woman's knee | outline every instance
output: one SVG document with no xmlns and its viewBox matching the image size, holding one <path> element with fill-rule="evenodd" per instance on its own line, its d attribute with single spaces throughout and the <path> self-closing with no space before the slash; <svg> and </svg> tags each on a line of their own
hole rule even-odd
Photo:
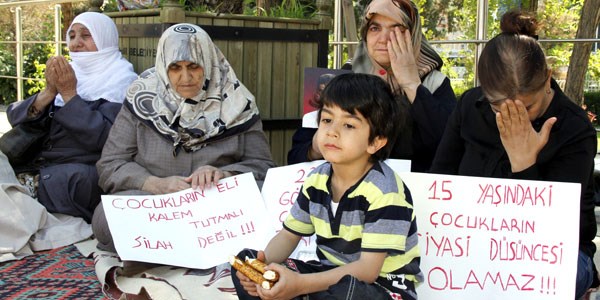
<svg viewBox="0 0 600 300">
<path fill-rule="evenodd" d="M 94 235 L 98 242 L 97 248 L 102 250 L 116 252 L 114 245 L 113 240 L 104 211 L 102 203 L 96 207 L 92 219 L 92 230 Z"/>
</svg>

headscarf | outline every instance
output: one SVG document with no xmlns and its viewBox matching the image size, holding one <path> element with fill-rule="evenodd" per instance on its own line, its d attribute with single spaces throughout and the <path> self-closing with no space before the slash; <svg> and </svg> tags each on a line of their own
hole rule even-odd
<svg viewBox="0 0 600 300">
<path fill-rule="evenodd" d="M 121 53 L 118 47 L 118 32 L 115 24 L 110 17 L 100 13 L 92 12 L 86 12 L 76 16 L 67 31 L 66 42 L 70 42 L 69 32 L 74 24 L 81 24 L 89 30 L 94 41 L 98 51 L 94 52 L 70 52 L 71 64 L 74 70 L 77 81 L 77 94 L 86 100 L 91 101 L 102 99 L 112 102 L 122 103 L 125 98 L 125 92 L 130 83 L 137 78 L 137 74 L 133 70 L 132 64 L 122 57 Z M 55 97 L 55 105 L 59 106 L 63 106 L 64 102 L 60 94 Z"/>
<path fill-rule="evenodd" d="M 369 56 L 366 43 L 366 34 L 370 21 L 375 14 L 385 16 L 402 24 L 406 25 L 411 34 L 413 49 L 420 78 L 422 79 L 430 72 L 435 69 L 439 70 L 443 63 L 440 57 L 427 41 L 422 32 L 419 13 L 417 7 L 412 1 L 406 0 L 373 0 L 367 7 L 365 11 L 363 23 L 361 30 L 362 35 L 362 39 L 352 61 L 352 68 L 354 72 L 363 73 L 370 73 L 381 77 L 388 82 L 395 83 L 395 80 L 386 69 L 381 66 Z M 392 84 L 392 88 L 396 89 L 397 84 Z M 384 69 L 386 72 L 379 72 Z"/>
<path fill-rule="evenodd" d="M 136 116 L 155 128 L 157 132 L 172 141 L 177 150 L 180 146 L 187 151 L 195 151 L 201 148 L 208 139 L 225 136 L 225 132 L 233 133 L 235 128 L 245 128 L 258 120 L 258 109 L 253 95 L 237 78 L 233 69 L 222 53 L 212 41 L 206 32 L 197 25 L 183 23 L 171 26 L 162 35 L 158 44 L 156 62 L 153 70 L 149 70 L 131 85 L 127 92 L 128 106 Z M 204 84 L 199 94 L 190 99 L 182 98 L 171 85 L 168 75 L 168 66 L 179 61 L 188 61 L 196 63 L 204 69 Z"/>
</svg>

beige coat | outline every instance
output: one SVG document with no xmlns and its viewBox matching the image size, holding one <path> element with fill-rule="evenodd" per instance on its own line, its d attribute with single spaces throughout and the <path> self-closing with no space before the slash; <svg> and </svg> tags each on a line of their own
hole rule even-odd
<svg viewBox="0 0 600 300">
<path fill-rule="evenodd" d="M 181 149 L 175 157 L 172 143 L 160 135 L 152 128 L 143 123 L 129 111 L 127 107 L 123 106 L 112 128 L 103 150 L 101 158 L 97 163 L 100 187 L 107 193 L 111 194 L 129 190 L 141 190 L 146 179 L 151 175 L 159 177 L 178 176 L 189 176 L 193 171 L 202 166 L 209 165 L 219 168 L 224 171 L 231 171 L 241 173 L 252 172 L 260 187 L 266 175 L 267 170 L 275 165 L 271 157 L 269 146 L 262 128 L 262 124 L 259 120 L 247 130 L 240 133 L 211 143 L 207 143 L 205 147 L 197 151 L 188 153 Z"/>
</svg>

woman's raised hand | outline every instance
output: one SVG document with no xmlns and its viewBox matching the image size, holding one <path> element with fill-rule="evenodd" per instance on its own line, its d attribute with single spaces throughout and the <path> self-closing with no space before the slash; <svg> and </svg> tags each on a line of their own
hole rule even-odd
<svg viewBox="0 0 600 300">
<path fill-rule="evenodd" d="M 61 56 L 54 57 L 55 61 L 52 67 L 57 76 L 55 85 L 57 90 L 61 95 L 65 103 L 66 103 L 73 97 L 77 94 L 77 79 L 74 70 L 65 58 Z"/>
<path fill-rule="evenodd" d="M 519 100 L 512 100 L 508 99 L 501 104 L 500 111 L 496 112 L 496 121 L 502 143 L 509 158 L 511 165 L 512 173 L 523 171 L 535 164 L 539 153 L 548 141 L 551 128 L 557 119 L 554 117 L 547 119 L 538 133 L 532 126 L 526 109 L 523 103 Z"/>
<path fill-rule="evenodd" d="M 58 75 L 56 71 L 56 57 L 50 57 L 46 63 L 46 67 L 45 74 L 46 85 L 45 89 L 54 96 L 57 94 L 56 86 L 56 82 L 58 77 Z"/>
<path fill-rule="evenodd" d="M 50 57 L 46 63 L 45 77 L 46 85 L 44 89 L 38 94 L 35 101 L 32 106 L 32 116 L 38 116 L 49 104 L 53 102 L 58 92 L 56 88 L 56 84 L 58 77 L 58 73 L 56 69 L 56 57 Z"/>
<path fill-rule="evenodd" d="M 411 35 L 409 30 L 401 30 L 401 27 L 396 26 L 390 34 L 390 38 L 387 45 L 390 62 L 394 77 L 407 96 L 410 102 L 412 103 L 416 96 L 416 91 L 421 82 L 419 75 L 412 43 Z"/>
</svg>

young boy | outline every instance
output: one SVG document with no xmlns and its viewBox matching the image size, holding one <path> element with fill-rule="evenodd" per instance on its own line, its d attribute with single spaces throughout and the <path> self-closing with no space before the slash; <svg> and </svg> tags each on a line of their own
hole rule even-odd
<svg viewBox="0 0 600 300">
<path fill-rule="evenodd" d="M 280 279 L 270 290 L 264 289 L 251 281 L 243 274 L 232 269 L 232 276 L 239 299 L 289 299 L 308 294 L 311 299 L 416 299 L 415 284 L 422 280 L 419 262 L 417 227 L 409 190 L 391 168 L 381 162 L 388 157 L 399 126 L 397 120 L 402 120 L 396 100 L 388 86 L 382 79 L 373 75 L 349 73 L 336 76 L 326 87 L 320 100 L 319 126 L 316 136 L 316 143 L 327 162 L 316 168 L 305 180 L 302 190 L 283 225 L 283 229 L 270 241 L 264 251 L 244 250 L 237 256 L 243 259 L 248 255 L 270 263 L 269 268 L 279 273 Z M 303 236 L 310 236 L 317 233 L 317 254 L 320 261 L 305 262 L 288 258 Z"/>
</svg>

